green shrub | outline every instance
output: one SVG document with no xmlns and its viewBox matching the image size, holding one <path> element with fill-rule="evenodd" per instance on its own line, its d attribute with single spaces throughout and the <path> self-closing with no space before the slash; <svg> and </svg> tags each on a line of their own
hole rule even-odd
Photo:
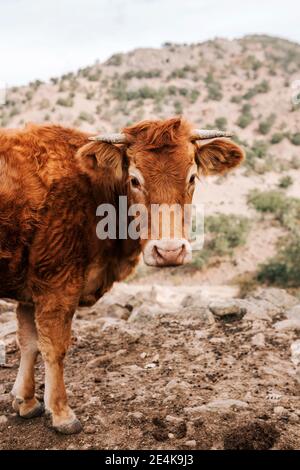
<svg viewBox="0 0 300 470">
<path fill-rule="evenodd" d="M 41 110 L 48 109 L 50 106 L 50 101 L 46 98 L 44 98 L 40 101 L 39 106 L 39 110 Z"/>
<path fill-rule="evenodd" d="M 287 176 L 283 176 L 279 181 L 278 187 L 279 185 L 279 187 L 284 189 L 287 188 L 293 184 L 293 180 L 291 176 L 289 175 L 285 175 Z"/>
<path fill-rule="evenodd" d="M 294 155 L 291 160 L 290 163 L 290 168 L 295 169 L 300 169 L 300 157 L 296 155 Z"/>
<path fill-rule="evenodd" d="M 273 134 L 271 138 L 271 144 L 275 144 L 279 143 L 283 140 L 285 136 L 284 134 L 280 132 L 277 132 Z"/>
<path fill-rule="evenodd" d="M 260 174 L 262 174 L 267 171 L 274 167 L 274 163 L 272 155 L 268 155 L 269 146 L 267 142 L 259 140 L 253 142 L 253 144 L 250 148 L 246 146 L 246 158 L 245 163 L 247 167 L 251 169 Z"/>
<path fill-rule="evenodd" d="M 36 80 L 34 81 L 29 83 L 29 86 L 35 90 L 36 91 L 44 82 L 40 80 Z"/>
<path fill-rule="evenodd" d="M 277 216 L 281 216 L 281 214 L 285 207 L 286 201 L 286 196 L 280 191 L 275 190 L 265 191 L 260 192 L 259 190 L 254 190 L 249 193 L 248 198 L 248 202 L 258 211 L 264 213 L 272 213 Z"/>
<path fill-rule="evenodd" d="M 208 90 L 208 99 L 210 100 L 217 101 L 221 101 L 223 97 L 222 88 L 220 83 L 214 82 L 215 83 L 210 83 L 207 88 Z"/>
<path fill-rule="evenodd" d="M 237 125 L 241 128 L 243 129 L 247 127 L 252 121 L 253 119 L 251 115 L 249 114 L 243 114 L 241 115 L 240 115 L 237 121 Z"/>
<path fill-rule="evenodd" d="M 87 75 L 87 79 L 90 81 L 95 82 L 99 81 L 101 77 L 102 71 L 99 69 L 100 70 L 96 70 L 91 72 Z"/>
<path fill-rule="evenodd" d="M 186 66 L 182 68 L 175 69 L 168 75 L 167 80 L 172 79 L 181 78 L 186 78 L 188 73 L 191 72 L 195 72 L 197 68 L 189 66 Z"/>
<path fill-rule="evenodd" d="M 179 90 L 178 90 L 180 95 L 183 96 L 187 96 L 189 91 L 187 88 L 179 88 Z"/>
<path fill-rule="evenodd" d="M 32 90 L 27 90 L 25 94 L 26 99 L 29 101 L 31 101 L 33 97 L 33 93 Z"/>
<path fill-rule="evenodd" d="M 252 71 L 256 71 L 262 66 L 262 62 L 255 57 L 254 55 L 249 55 L 251 56 L 247 56 L 243 63 L 244 68 L 254 70 Z"/>
<path fill-rule="evenodd" d="M 225 130 L 227 125 L 227 118 L 225 117 L 220 117 L 215 119 L 215 124 L 216 128 L 220 129 L 221 130 Z"/>
<path fill-rule="evenodd" d="M 280 240 L 280 246 L 278 255 L 271 259 L 267 262 L 260 266 L 257 278 L 258 282 L 265 282 L 269 284 L 277 285 L 283 287 L 300 287 L 300 236 L 297 234 L 292 235 Z"/>
<path fill-rule="evenodd" d="M 270 132 L 271 128 L 275 121 L 276 117 L 276 115 L 274 114 L 270 114 L 265 120 L 260 122 L 259 127 L 258 129 L 261 134 L 266 135 Z"/>
<path fill-rule="evenodd" d="M 236 103 L 237 104 L 241 103 L 242 99 L 242 96 L 235 95 L 233 96 L 232 96 L 230 100 L 232 103 Z"/>
<path fill-rule="evenodd" d="M 107 62 L 108 65 L 113 66 L 120 66 L 122 63 L 122 54 L 118 53 L 113 55 L 112 55 L 108 61 Z"/>
<path fill-rule="evenodd" d="M 246 104 L 242 106 L 241 113 L 237 121 L 237 125 L 242 128 L 245 128 L 253 121 L 253 117 L 251 111 L 251 105 L 247 104 Z"/>
<path fill-rule="evenodd" d="M 95 96 L 95 91 L 91 90 L 92 91 L 88 91 L 86 94 L 86 99 L 88 100 L 92 100 Z"/>
<path fill-rule="evenodd" d="M 90 114 L 84 111 L 82 111 L 79 115 L 79 120 L 88 122 L 90 124 L 94 124 L 95 120 L 93 116 Z"/>
<path fill-rule="evenodd" d="M 176 95 L 177 93 L 177 87 L 173 85 L 169 86 L 167 89 L 167 93 L 172 96 L 172 95 Z"/>
<path fill-rule="evenodd" d="M 206 76 L 204 80 L 207 85 L 214 83 L 215 79 L 214 78 L 213 72 L 211 71 L 209 71 Z"/>
<path fill-rule="evenodd" d="M 58 98 L 56 104 L 60 106 L 67 107 L 73 107 L 74 103 L 73 99 L 69 96 L 70 97 L 62 98 Z"/>
<path fill-rule="evenodd" d="M 153 78 L 157 78 L 161 77 L 161 70 L 157 69 L 154 69 L 150 70 L 146 70 L 148 71 L 140 70 L 131 70 L 123 74 L 122 78 L 126 80 L 129 80 L 133 78 L 141 79 L 145 78 L 148 79 Z"/>
<path fill-rule="evenodd" d="M 196 102 L 200 94 L 200 92 L 196 89 L 194 89 L 190 91 L 189 100 L 192 104 Z"/>
<path fill-rule="evenodd" d="M 300 199 L 286 196 L 282 191 L 278 190 L 262 191 L 254 190 L 249 193 L 248 198 L 248 203 L 254 207 L 258 211 L 264 213 L 269 213 L 274 215 L 275 219 L 279 221 L 286 229 L 293 231 L 298 231 L 300 227 Z"/>
<path fill-rule="evenodd" d="M 248 91 L 243 97 L 243 98 L 248 100 L 257 95 L 258 94 L 267 93 L 270 89 L 269 83 L 267 80 L 263 80 L 263 81 L 248 90 Z"/>
<path fill-rule="evenodd" d="M 242 245 L 246 242 L 250 227 L 249 219 L 232 214 L 228 215 L 224 214 L 217 214 L 217 215 L 205 217 L 205 226 L 206 240 L 203 249 L 196 253 L 192 263 L 194 267 L 201 268 L 210 261 L 211 257 L 220 256 L 232 255 L 235 248 Z"/>
<path fill-rule="evenodd" d="M 249 221 L 247 218 L 235 215 L 218 214 L 216 215 L 207 217 L 205 221 L 206 230 L 211 234 L 213 234 L 213 238 L 209 243 L 210 248 L 218 255 L 221 255 L 231 253 L 232 249 L 245 243 L 249 229 Z"/>
<path fill-rule="evenodd" d="M 289 138 L 292 144 L 297 145 L 295 146 L 299 146 L 300 144 L 300 132 L 298 132 L 293 134 L 289 137 Z"/>
<path fill-rule="evenodd" d="M 14 107 L 10 110 L 9 115 L 10 118 L 17 116 L 19 113 L 20 115 L 20 109 L 15 105 L 16 106 L 12 106 Z"/>
<path fill-rule="evenodd" d="M 183 113 L 183 107 L 181 102 L 179 101 L 175 101 L 174 103 L 174 107 L 175 113 L 179 115 Z"/>
<path fill-rule="evenodd" d="M 168 90 L 162 87 L 157 89 L 151 87 L 147 85 L 140 88 L 136 90 L 128 90 L 126 81 L 121 79 L 117 79 L 113 84 L 111 91 L 113 97 L 119 101 L 129 101 L 143 99 L 154 99 L 158 102 L 163 99 L 166 94 Z"/>
</svg>

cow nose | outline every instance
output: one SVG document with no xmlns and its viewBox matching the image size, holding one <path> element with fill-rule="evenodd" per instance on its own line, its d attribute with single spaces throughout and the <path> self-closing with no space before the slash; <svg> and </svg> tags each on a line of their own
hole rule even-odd
<svg viewBox="0 0 300 470">
<path fill-rule="evenodd" d="M 188 241 L 184 239 L 170 239 L 166 240 L 155 240 L 149 241 L 144 254 L 144 258 L 146 263 L 151 265 L 160 266 L 172 266 L 184 264 L 190 261 L 191 255 L 191 249 L 190 245 Z"/>
<path fill-rule="evenodd" d="M 160 247 L 159 245 L 154 245 L 153 250 L 157 252 L 155 253 L 158 257 L 162 259 L 162 260 L 165 266 L 166 265 L 178 264 L 179 258 L 183 258 L 185 253 L 185 244 L 182 243 L 178 246 L 169 246 L 165 248 Z"/>
</svg>

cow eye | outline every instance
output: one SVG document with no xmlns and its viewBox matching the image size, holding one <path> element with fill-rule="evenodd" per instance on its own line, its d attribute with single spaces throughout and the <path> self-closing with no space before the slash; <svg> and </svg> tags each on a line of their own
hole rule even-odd
<svg viewBox="0 0 300 470">
<path fill-rule="evenodd" d="M 136 189 L 140 189 L 141 186 L 139 181 L 138 178 L 134 177 L 131 177 L 130 182 L 132 187 Z"/>
<path fill-rule="evenodd" d="M 189 182 L 190 184 L 194 184 L 196 179 L 196 174 L 192 174 L 194 175 L 191 175 Z"/>
</svg>

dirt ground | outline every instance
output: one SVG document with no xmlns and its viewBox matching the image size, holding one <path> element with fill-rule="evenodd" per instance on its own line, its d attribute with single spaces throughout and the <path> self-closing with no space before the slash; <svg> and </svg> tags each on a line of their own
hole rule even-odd
<svg viewBox="0 0 300 470">
<path fill-rule="evenodd" d="M 0 368 L 0 449 L 300 449 L 300 412 L 298 356 L 291 356 L 291 345 L 298 342 L 300 328 L 297 307 L 298 300 L 279 290 L 264 291 L 251 298 L 244 300 L 211 297 L 211 292 L 186 288 L 157 287 L 120 285 L 93 308 L 79 310 L 74 323 L 74 338 L 65 363 L 65 376 L 71 405 L 82 422 L 84 430 L 80 434 L 69 436 L 60 435 L 51 429 L 49 419 L 44 416 L 27 421 L 19 417 L 12 411 L 9 394 L 16 376 L 19 359 L 19 354 L 12 334 L 7 334 L 7 367 Z M 7 304 L 0 327 L 0 332 L 13 330 L 13 305 Z M 43 399 L 43 365 L 40 358 L 36 367 L 37 395 Z"/>
</svg>

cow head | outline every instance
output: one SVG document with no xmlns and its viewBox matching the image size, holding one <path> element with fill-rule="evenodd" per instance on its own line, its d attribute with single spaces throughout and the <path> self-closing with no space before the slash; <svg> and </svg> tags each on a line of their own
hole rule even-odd
<svg viewBox="0 0 300 470">
<path fill-rule="evenodd" d="M 114 181 L 116 185 L 122 181 L 126 186 L 130 204 L 142 205 L 147 210 L 147 222 L 140 231 L 144 231 L 141 242 L 145 263 L 152 266 L 165 266 L 185 264 L 191 260 L 191 247 L 187 237 L 188 229 L 184 216 L 184 207 L 191 204 L 197 178 L 201 175 L 221 174 L 238 165 L 243 160 L 243 150 L 231 140 L 220 138 L 229 135 L 219 131 L 195 131 L 188 122 L 180 118 L 175 118 L 163 121 L 145 121 L 133 126 L 125 128 L 121 134 L 102 135 L 90 138 L 96 142 L 89 144 L 90 164 L 90 174 L 105 169 L 107 180 Z M 153 222 L 153 209 L 157 217 Z M 210 139 L 204 144 L 204 139 Z"/>
</svg>

